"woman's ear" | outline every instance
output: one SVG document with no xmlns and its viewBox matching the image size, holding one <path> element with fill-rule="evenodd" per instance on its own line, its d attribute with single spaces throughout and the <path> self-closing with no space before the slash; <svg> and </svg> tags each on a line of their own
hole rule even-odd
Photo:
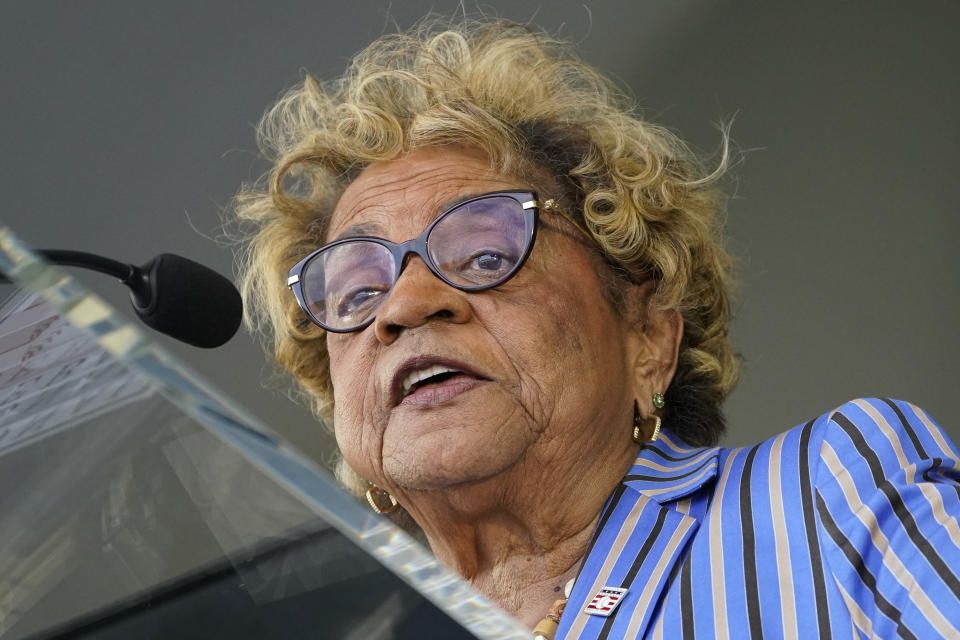
<svg viewBox="0 0 960 640">
<path fill-rule="evenodd" d="M 657 309 L 650 303 L 654 300 L 657 282 L 652 279 L 642 284 L 631 286 L 626 296 L 625 315 L 628 324 L 628 355 L 633 377 L 632 384 L 641 413 L 645 416 L 651 414 L 654 410 L 652 399 L 654 393 L 665 393 L 676 371 L 679 347 L 683 334 L 683 317 L 676 309 Z"/>
</svg>

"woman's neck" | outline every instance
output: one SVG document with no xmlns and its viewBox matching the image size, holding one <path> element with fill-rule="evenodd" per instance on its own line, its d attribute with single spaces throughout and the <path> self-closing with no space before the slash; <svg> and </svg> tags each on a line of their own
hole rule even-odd
<svg viewBox="0 0 960 640">
<path fill-rule="evenodd" d="M 563 596 L 564 585 L 576 575 L 600 516 L 603 505 L 636 456 L 636 447 L 625 443 L 621 451 L 585 468 L 582 460 L 571 460 L 570 466 L 538 464 L 534 461 L 523 461 L 509 472 L 488 480 L 440 490 L 412 492 L 404 502 L 413 517 L 423 528 L 432 549 L 439 559 L 469 580 L 478 591 L 531 627 L 542 619 L 552 603 Z"/>
<path fill-rule="evenodd" d="M 548 545 L 544 547 L 543 541 L 533 545 L 517 545 L 514 537 L 494 534 L 485 538 L 484 545 L 493 551 L 498 560 L 479 565 L 477 571 L 472 575 L 468 576 L 474 588 L 512 614 L 527 626 L 532 627 L 543 618 L 552 603 L 562 597 L 565 584 L 576 576 L 599 517 L 599 513 L 579 531 L 567 536 L 550 540 Z M 502 548 L 496 549 L 498 541 L 502 544 Z M 457 559 L 464 558 L 462 553 Z"/>
</svg>

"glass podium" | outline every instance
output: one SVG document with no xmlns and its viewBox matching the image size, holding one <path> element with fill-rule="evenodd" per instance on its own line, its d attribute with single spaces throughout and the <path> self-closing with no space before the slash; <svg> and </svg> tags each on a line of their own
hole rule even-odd
<svg viewBox="0 0 960 640">
<path fill-rule="evenodd" d="M 0 227 L 0 270 L 17 285 L 2 285 L 13 293 L 0 308 L 0 638 L 176 639 L 319 638 L 370 640 L 465 638 L 529 640 L 530 633 L 446 568 L 408 534 L 360 504 L 320 469 L 229 398 L 224 397 L 62 270 L 45 263 L 8 230 Z"/>
</svg>

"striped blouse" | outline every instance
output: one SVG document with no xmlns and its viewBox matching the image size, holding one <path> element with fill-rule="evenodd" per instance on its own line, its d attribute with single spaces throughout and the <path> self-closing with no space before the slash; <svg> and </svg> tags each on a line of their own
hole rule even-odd
<svg viewBox="0 0 960 640">
<path fill-rule="evenodd" d="M 923 411 L 899 400 L 854 400 L 828 414 L 747 449 L 691 448 L 669 433 L 644 449 L 607 504 L 560 623 L 556 639 L 711 638 L 960 638 L 960 456 L 955 446 Z M 608 616 L 584 613 L 603 587 L 626 589 Z"/>
</svg>

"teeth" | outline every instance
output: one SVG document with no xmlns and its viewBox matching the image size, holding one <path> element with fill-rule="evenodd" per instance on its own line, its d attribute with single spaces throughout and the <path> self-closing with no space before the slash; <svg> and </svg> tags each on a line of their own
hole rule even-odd
<svg viewBox="0 0 960 640">
<path fill-rule="evenodd" d="M 403 381 L 402 388 L 404 397 L 408 395 L 415 384 L 430 377 L 449 372 L 456 373 L 460 371 L 441 365 L 434 365 L 424 369 L 416 370 L 410 372 Z"/>
</svg>

